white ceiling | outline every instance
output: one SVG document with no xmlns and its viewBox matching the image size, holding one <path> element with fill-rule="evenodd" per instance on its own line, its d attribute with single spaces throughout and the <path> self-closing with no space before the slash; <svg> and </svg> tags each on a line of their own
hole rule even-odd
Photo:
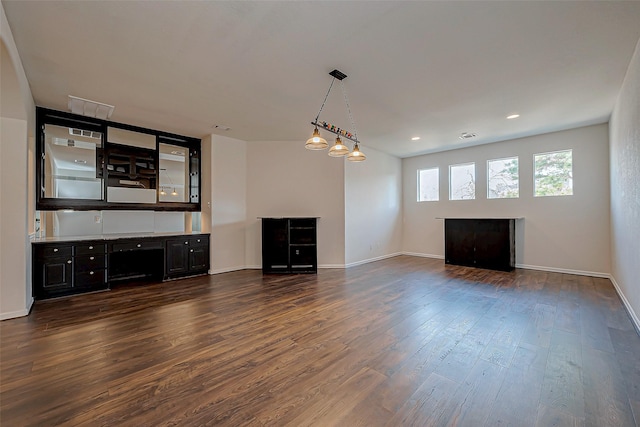
<svg viewBox="0 0 640 427">
<path fill-rule="evenodd" d="M 68 94 L 116 106 L 111 120 L 197 137 L 214 133 L 249 141 L 276 140 L 305 142 L 312 130 L 311 121 L 315 118 L 332 78 L 327 73 L 336 68 L 349 75 L 344 84 L 365 154 L 368 146 L 402 157 L 606 122 L 611 112 L 640 33 L 640 1 L 597 2 L 495 1 L 448 2 L 358 1 L 218 1 L 186 2 L 132 1 L 2 1 L 37 105 L 66 111 Z M 335 85 L 320 118 L 353 131 L 339 85 Z M 471 142 L 458 139 L 462 131 L 478 134 Z M 512 112 L 522 115 L 517 120 L 504 119 Z M 232 128 L 226 131 L 215 128 L 215 124 Z"/>
</svg>

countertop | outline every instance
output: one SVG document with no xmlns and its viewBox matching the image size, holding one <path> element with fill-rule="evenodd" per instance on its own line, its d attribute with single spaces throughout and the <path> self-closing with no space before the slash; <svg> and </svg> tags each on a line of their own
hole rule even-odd
<svg viewBox="0 0 640 427">
<path fill-rule="evenodd" d="M 94 235 L 72 236 L 48 237 L 41 237 L 39 238 L 35 237 L 31 239 L 31 243 L 45 243 L 64 242 L 105 240 L 105 241 L 121 239 L 138 238 L 170 237 L 173 236 L 187 236 L 206 235 L 211 233 L 197 232 L 147 232 L 145 233 L 124 233 L 108 234 Z"/>
</svg>

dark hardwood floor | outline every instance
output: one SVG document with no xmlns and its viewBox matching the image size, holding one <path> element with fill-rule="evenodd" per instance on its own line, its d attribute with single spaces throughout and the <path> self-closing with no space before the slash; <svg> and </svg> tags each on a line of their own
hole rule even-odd
<svg viewBox="0 0 640 427">
<path fill-rule="evenodd" d="M 260 271 L 252 270 L 153 284 L 120 286 L 112 291 L 38 303 L 28 317 L 0 322 L 1 344 L 0 425 L 5 426 L 99 425 L 112 426 L 210 425 L 339 426 L 634 426 L 640 419 L 640 341 L 609 279 L 525 270 L 508 273 L 444 265 L 441 260 L 402 256 L 343 270 L 320 270 L 318 275 L 263 276 Z"/>
</svg>

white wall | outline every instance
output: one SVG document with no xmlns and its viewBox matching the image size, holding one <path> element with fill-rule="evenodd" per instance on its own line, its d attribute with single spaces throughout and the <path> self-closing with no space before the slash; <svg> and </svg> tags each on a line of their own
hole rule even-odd
<svg viewBox="0 0 640 427">
<path fill-rule="evenodd" d="M 347 266 L 354 265 L 398 254 L 402 251 L 402 163 L 400 159 L 370 148 L 361 147 L 367 157 L 366 161 L 359 163 L 344 161 L 345 179 L 345 256 Z"/>
<path fill-rule="evenodd" d="M 261 268 L 261 224 L 257 217 L 276 217 L 299 216 L 320 217 L 318 224 L 318 262 L 320 267 L 339 267 L 345 265 L 344 182 L 344 159 L 329 158 L 326 151 L 317 151 L 305 150 L 303 142 L 249 142 L 247 146 L 247 223 L 246 258 L 247 266 L 253 268 Z"/>
<path fill-rule="evenodd" d="M 29 138 L 35 126 L 35 109 L 28 83 L 2 4 L 0 3 L 1 72 L 0 79 L 1 102 L 0 109 L 0 273 L 0 319 L 4 319 L 27 315 L 33 302 L 31 294 L 31 251 L 28 232 L 32 228 L 27 221 L 34 216 L 28 212 L 28 196 L 33 194 L 28 189 L 28 162 Z"/>
<path fill-rule="evenodd" d="M 28 251 L 30 247 L 27 230 L 26 215 L 27 198 L 24 190 L 27 184 L 26 168 L 27 164 L 26 149 L 27 121 L 1 117 L 0 122 L 0 233 L 0 319 L 8 318 L 26 315 L 32 302 L 31 297 L 25 289 L 27 282 Z"/>
<path fill-rule="evenodd" d="M 640 97 L 640 40 L 631 61 L 618 99 L 610 121 L 611 215 L 611 257 L 613 281 L 635 322 L 636 326 L 640 331 L 640 257 Z"/>
<path fill-rule="evenodd" d="M 609 244 L 609 191 L 608 126 L 604 124 L 560 132 L 404 159 L 403 163 L 404 237 L 403 250 L 408 253 L 439 257 L 444 257 L 443 222 L 435 217 L 524 217 L 516 226 L 516 264 L 521 267 L 606 276 L 610 273 Z M 564 149 L 573 149 L 573 196 L 555 197 L 533 197 L 533 154 Z M 486 160 L 519 155 L 520 197 L 516 199 L 486 199 Z M 448 165 L 467 162 L 476 162 L 476 200 L 448 201 Z M 417 169 L 440 167 L 440 202 L 417 202 Z"/>
<path fill-rule="evenodd" d="M 218 273 L 246 268 L 245 230 L 247 217 L 247 142 L 223 136 L 211 135 L 210 165 L 211 201 L 211 269 L 213 273 Z"/>
</svg>

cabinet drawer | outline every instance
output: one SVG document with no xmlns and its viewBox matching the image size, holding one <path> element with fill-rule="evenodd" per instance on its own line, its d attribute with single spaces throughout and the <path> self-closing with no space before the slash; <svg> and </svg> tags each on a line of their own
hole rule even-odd
<svg viewBox="0 0 640 427">
<path fill-rule="evenodd" d="M 72 256 L 72 245 L 47 244 L 45 245 L 39 245 L 35 246 L 35 254 L 36 258 L 48 258 L 57 257 L 66 258 Z"/>
<path fill-rule="evenodd" d="M 155 249 L 163 249 L 163 245 L 161 240 L 140 240 L 138 241 L 133 241 L 117 243 L 113 243 L 112 252 L 119 252 L 136 250 Z"/>
<path fill-rule="evenodd" d="M 74 279 L 74 286 L 77 288 L 99 288 L 104 287 L 106 281 L 105 278 L 105 269 L 99 270 L 93 270 L 75 274 Z"/>
<path fill-rule="evenodd" d="M 105 268 L 105 254 L 100 254 L 98 255 L 80 256 L 76 256 L 74 260 L 74 269 L 75 273 L 79 273 L 91 271 L 100 270 Z"/>
<path fill-rule="evenodd" d="M 81 255 L 104 254 L 106 253 L 106 244 L 100 243 L 83 242 L 75 245 L 75 256 Z"/>
</svg>

